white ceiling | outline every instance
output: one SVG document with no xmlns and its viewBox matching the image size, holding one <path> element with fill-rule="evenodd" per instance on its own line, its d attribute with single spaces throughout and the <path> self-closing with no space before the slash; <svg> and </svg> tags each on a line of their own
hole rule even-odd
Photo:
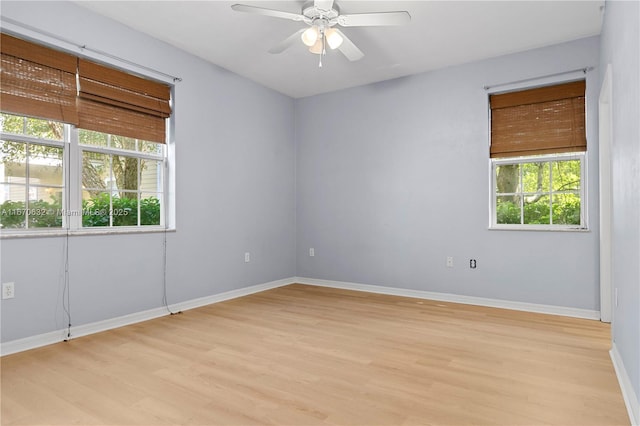
<svg viewBox="0 0 640 426">
<path fill-rule="evenodd" d="M 343 31 L 364 53 L 366 57 L 356 62 L 349 62 L 339 51 L 329 51 L 323 61 L 323 68 L 318 68 L 318 56 L 308 52 L 302 42 L 278 55 L 267 53 L 270 48 L 299 29 L 305 27 L 304 23 L 232 11 L 230 5 L 239 3 L 300 13 L 304 1 L 78 1 L 82 6 L 141 31 L 284 94 L 297 98 L 399 77 L 600 34 L 603 1 L 411 1 L 337 0 L 342 14 L 405 10 L 413 17 L 409 25 L 400 27 L 343 27 Z"/>
</svg>

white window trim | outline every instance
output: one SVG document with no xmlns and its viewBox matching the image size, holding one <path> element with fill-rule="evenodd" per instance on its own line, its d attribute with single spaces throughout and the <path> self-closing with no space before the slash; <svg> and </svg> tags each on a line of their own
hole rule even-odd
<svg viewBox="0 0 640 426">
<path fill-rule="evenodd" d="M 570 153 L 508 158 L 489 158 L 489 165 L 490 202 L 489 207 L 489 230 L 543 231 L 580 232 L 589 232 L 588 207 L 587 190 L 588 184 L 587 180 L 588 174 L 588 157 L 587 152 L 579 153 Z M 550 162 L 571 159 L 581 159 L 581 182 L 580 189 L 581 211 L 581 225 L 551 224 L 547 225 L 533 224 L 529 225 L 525 224 L 497 224 L 496 199 L 496 167 L 502 164 L 519 164 L 537 162 L 541 161 Z"/>
<path fill-rule="evenodd" d="M 160 225 L 115 226 L 111 225 L 107 227 L 83 227 L 81 221 L 81 217 L 76 216 L 72 217 L 71 230 L 78 231 L 101 229 L 124 229 L 134 232 L 140 229 L 166 229 L 166 209 L 165 204 L 167 201 L 167 174 L 168 150 L 165 144 L 162 148 L 162 154 L 152 154 L 143 152 L 126 150 L 115 148 L 81 144 L 79 141 L 79 129 L 75 127 L 71 126 L 71 142 L 76 148 L 70 150 L 76 152 L 78 157 L 76 161 L 77 166 L 74 170 L 78 171 L 78 176 L 72 177 L 72 182 L 75 182 L 78 187 L 75 192 L 76 196 L 72 198 L 80 201 L 80 205 L 76 211 L 81 211 L 82 189 L 81 181 L 82 165 L 82 156 L 83 152 L 91 152 L 109 155 L 114 155 L 125 156 L 138 159 L 138 161 L 146 159 L 160 162 L 160 166 L 162 170 L 161 194 Z M 142 170 L 138 167 L 138 181 L 140 185 Z M 140 198 L 138 198 L 138 217 L 140 220 Z M 139 194 L 144 191 L 139 189 L 126 192 L 135 192 Z M 112 222 L 113 218 L 109 220 Z"/>
<path fill-rule="evenodd" d="M 168 194 L 170 177 L 168 176 L 171 151 L 166 143 L 161 154 L 157 155 L 141 152 L 89 145 L 79 144 L 79 129 L 73 125 L 63 124 L 64 133 L 63 140 L 59 141 L 41 138 L 33 136 L 1 132 L 0 137 L 5 140 L 63 148 L 63 191 L 62 208 L 68 212 L 82 212 L 82 152 L 86 151 L 102 153 L 110 155 L 120 155 L 143 159 L 159 161 L 162 169 L 162 200 L 159 225 L 121 226 L 95 227 L 82 227 L 82 215 L 63 215 L 61 228 L 53 228 L 0 229 L 0 239 L 31 237 L 49 237 L 71 235 L 96 235 L 163 232 L 168 231 L 175 231 L 175 227 L 170 227 L 170 222 L 168 217 L 170 198 Z"/>
</svg>

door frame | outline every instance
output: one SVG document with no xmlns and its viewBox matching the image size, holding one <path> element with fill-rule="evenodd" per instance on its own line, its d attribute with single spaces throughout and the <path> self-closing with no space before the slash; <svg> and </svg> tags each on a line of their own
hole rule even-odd
<svg viewBox="0 0 640 426">
<path fill-rule="evenodd" d="M 600 313 L 602 322 L 612 322 L 613 316 L 613 306 L 615 302 L 612 272 L 612 187 L 611 151 L 613 144 L 612 119 L 612 81 L 611 64 L 608 63 L 600 91 L 599 102 L 599 185 L 600 219 L 599 250 L 600 256 Z"/>
</svg>

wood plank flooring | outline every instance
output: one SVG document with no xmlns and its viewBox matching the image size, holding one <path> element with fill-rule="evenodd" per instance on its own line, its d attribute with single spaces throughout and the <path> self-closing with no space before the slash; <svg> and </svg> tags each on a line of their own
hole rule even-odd
<svg viewBox="0 0 640 426">
<path fill-rule="evenodd" d="M 600 322 L 295 284 L 162 318 L 1 358 L 1 421 L 3 425 L 163 425 L 167 424 L 228 425 L 274 424 L 279 425 L 543 425 L 615 425 L 630 424 L 609 355 L 609 326 Z"/>
</svg>

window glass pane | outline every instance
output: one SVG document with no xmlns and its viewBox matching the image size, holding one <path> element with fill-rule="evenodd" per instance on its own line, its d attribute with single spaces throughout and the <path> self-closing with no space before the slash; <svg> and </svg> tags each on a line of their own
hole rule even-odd
<svg viewBox="0 0 640 426">
<path fill-rule="evenodd" d="M 495 198 L 497 202 L 496 209 L 496 220 L 497 224 L 521 224 L 521 217 L 520 196 L 499 196 Z"/>
<path fill-rule="evenodd" d="M 99 146 L 104 147 L 108 147 L 108 135 L 100 132 L 86 130 L 84 129 L 79 129 L 78 133 L 79 143 L 81 144 Z"/>
<path fill-rule="evenodd" d="M 549 163 L 539 163 L 526 163 L 521 165 L 523 174 L 523 191 L 529 193 L 533 193 L 548 192 L 550 180 L 549 177 Z"/>
<path fill-rule="evenodd" d="M 140 189 L 143 191 L 157 192 L 162 189 L 161 172 L 162 163 L 159 161 L 149 160 L 141 160 L 141 174 Z"/>
<path fill-rule="evenodd" d="M 514 165 L 500 165 L 496 167 L 496 193 L 513 193 L 518 192 L 519 188 L 519 167 L 521 167 L 518 164 Z"/>
<path fill-rule="evenodd" d="M 141 152 L 161 155 L 162 153 L 163 147 L 164 145 L 159 143 L 144 141 L 139 141 L 139 151 Z"/>
<path fill-rule="evenodd" d="M 112 155 L 112 168 L 116 186 L 114 189 L 123 190 L 138 190 L 138 164 L 139 160 L 137 158 L 124 156 Z M 124 193 L 120 195 L 130 197 L 132 195 L 123 195 Z"/>
<path fill-rule="evenodd" d="M 26 206 L 25 199 L 25 185 L 16 185 L 2 184 L 0 187 L 0 228 L 5 229 L 25 228 L 25 210 Z"/>
<path fill-rule="evenodd" d="M 24 134 L 24 128 L 25 118 L 21 116 L 17 116 L 3 113 L 0 113 L 0 131 L 8 133 L 20 134 Z"/>
<path fill-rule="evenodd" d="M 524 224 L 541 224 L 546 225 L 550 224 L 550 211 L 549 196 L 545 195 L 546 196 L 541 196 L 525 197 L 524 214 Z"/>
<path fill-rule="evenodd" d="M 553 194 L 553 224 L 580 225 L 581 201 L 578 193 L 569 193 L 565 194 Z"/>
<path fill-rule="evenodd" d="M 110 147 L 113 148 L 127 150 L 136 151 L 136 139 L 122 136 L 112 135 L 110 137 Z"/>
<path fill-rule="evenodd" d="M 63 149 L 58 147 L 52 147 L 34 144 L 29 144 L 28 148 L 29 154 L 29 184 L 35 184 L 56 185 L 63 186 Z"/>
<path fill-rule="evenodd" d="M 161 198 L 160 194 L 142 194 L 141 198 L 140 207 L 140 225 L 160 225 L 161 205 Z"/>
<path fill-rule="evenodd" d="M 110 226 L 110 216 L 109 214 L 111 210 L 110 195 L 108 192 L 90 192 L 87 191 L 83 192 L 82 213 L 82 223 L 83 227 L 99 227 Z"/>
<path fill-rule="evenodd" d="M 553 190 L 556 191 L 579 190 L 580 186 L 581 173 L 580 170 L 580 160 L 568 160 L 564 161 L 557 161 L 552 163 Z"/>
<path fill-rule="evenodd" d="M 25 134 L 31 136 L 47 139 L 56 140 L 63 140 L 64 137 L 63 124 L 59 122 L 49 120 L 45 120 L 27 117 L 25 125 Z"/>
<path fill-rule="evenodd" d="M 36 189 L 36 198 L 29 201 L 28 210 L 28 218 L 29 228 L 58 228 L 62 227 L 62 189 L 53 187 L 30 187 L 30 199 L 32 190 Z"/>
<path fill-rule="evenodd" d="M 138 208 L 137 192 L 121 192 L 119 197 L 112 197 L 112 206 L 113 226 L 137 226 Z"/>
<path fill-rule="evenodd" d="M 83 189 L 99 190 L 110 189 L 115 186 L 114 180 L 112 179 L 110 171 L 110 155 L 85 151 L 82 152 L 82 185 Z"/>
<path fill-rule="evenodd" d="M 6 141 L 0 141 L 0 159 L 1 157 L 0 169 L 2 169 L 2 175 L 0 178 L 2 182 L 11 183 L 26 183 L 26 144 L 18 142 Z"/>
<path fill-rule="evenodd" d="M 63 141 L 68 126 L 58 122 L 0 113 L 0 129 L 5 133 L 21 135 L 24 141 L 0 140 L 0 228 L 61 228 L 66 217 L 81 216 L 83 227 L 138 226 L 159 226 L 161 222 L 165 147 L 161 144 L 86 130 L 78 129 L 80 147 L 81 171 L 67 169 L 65 149 L 78 149 L 74 146 L 46 146 L 39 140 L 43 139 Z M 65 211 L 62 204 L 66 183 L 65 170 L 78 174 L 82 181 L 82 209 L 77 211 Z M 159 160 L 135 157 L 140 154 L 157 156 Z M 116 150 L 130 151 L 125 156 Z M 99 147 L 101 152 L 90 152 Z"/>
</svg>

